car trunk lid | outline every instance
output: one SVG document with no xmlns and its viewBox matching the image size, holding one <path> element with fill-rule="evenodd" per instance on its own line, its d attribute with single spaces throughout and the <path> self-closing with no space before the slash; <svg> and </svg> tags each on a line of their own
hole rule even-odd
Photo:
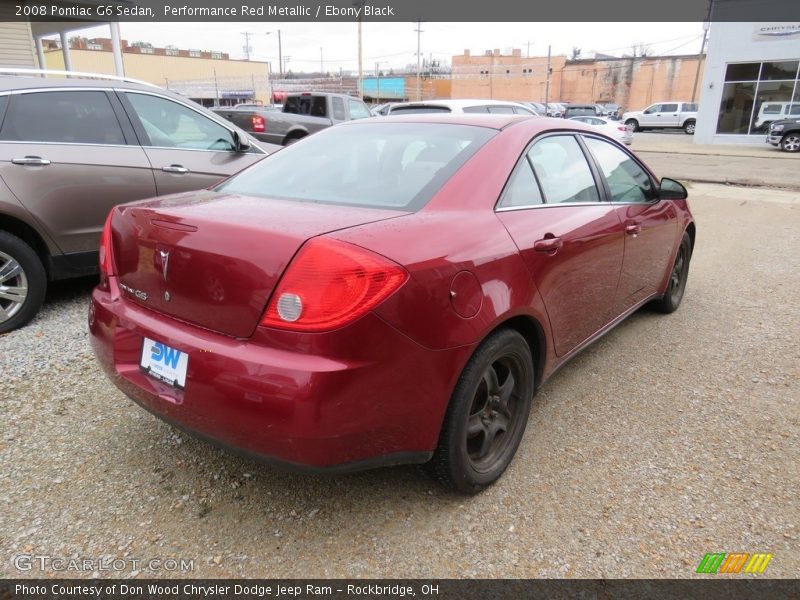
<svg viewBox="0 0 800 600">
<path fill-rule="evenodd" d="M 131 301 L 174 318 L 235 337 L 250 337 L 257 325 L 271 293 L 291 259 L 306 240 L 330 232 L 406 214 L 398 211 L 250 197 L 206 191 L 182 194 L 120 207 L 112 222 L 114 245 L 113 252 L 116 271 L 122 291 Z"/>
</svg>

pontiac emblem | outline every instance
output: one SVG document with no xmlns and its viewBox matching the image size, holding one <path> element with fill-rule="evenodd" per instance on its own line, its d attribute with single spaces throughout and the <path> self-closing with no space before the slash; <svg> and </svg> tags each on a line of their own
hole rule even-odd
<svg viewBox="0 0 800 600">
<path fill-rule="evenodd" d="M 167 281 L 168 273 L 168 267 L 169 263 L 170 251 L 158 250 L 161 258 L 162 268 L 162 274 L 164 281 Z"/>
</svg>

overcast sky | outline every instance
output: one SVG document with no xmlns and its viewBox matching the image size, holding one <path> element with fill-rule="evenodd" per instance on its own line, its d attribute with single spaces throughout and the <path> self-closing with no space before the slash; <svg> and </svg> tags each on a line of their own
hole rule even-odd
<svg viewBox="0 0 800 600">
<path fill-rule="evenodd" d="M 504 53 L 511 48 L 520 48 L 525 56 L 530 42 L 530 56 L 546 56 L 548 43 L 552 45 L 552 54 L 570 54 L 573 47 L 579 47 L 585 55 L 596 52 L 618 55 L 629 52 L 636 43 L 649 45 L 649 54 L 690 54 L 699 52 L 703 32 L 702 23 L 422 23 L 421 55 L 450 61 L 451 56 L 469 48 L 475 55 L 499 47 Z M 171 44 L 183 49 L 217 50 L 229 53 L 232 58 L 244 58 L 245 31 L 250 32 L 251 59 L 270 61 L 277 72 L 277 37 L 274 31 L 280 27 L 284 57 L 289 56 L 288 69 L 295 71 L 319 71 L 321 47 L 325 71 L 357 69 L 357 23 L 281 23 L 247 22 L 241 23 L 121 23 L 122 36 L 130 42 L 143 41 L 161 47 Z M 363 27 L 364 70 L 373 69 L 378 61 L 382 70 L 416 63 L 416 23 L 365 23 Z M 108 26 L 83 30 L 80 34 L 89 37 L 109 37 Z"/>
</svg>

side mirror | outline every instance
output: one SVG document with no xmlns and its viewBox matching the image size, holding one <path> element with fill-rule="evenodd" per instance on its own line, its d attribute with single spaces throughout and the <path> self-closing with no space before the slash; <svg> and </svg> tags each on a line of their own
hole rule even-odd
<svg viewBox="0 0 800 600">
<path fill-rule="evenodd" d="M 246 152 L 250 149 L 251 145 L 249 141 L 246 136 L 240 135 L 238 131 L 234 130 L 232 133 L 234 146 L 236 152 Z"/>
<path fill-rule="evenodd" d="M 663 200 L 683 200 L 688 197 L 688 193 L 685 187 L 678 181 L 668 178 L 662 178 L 659 187 L 659 198 Z"/>
</svg>

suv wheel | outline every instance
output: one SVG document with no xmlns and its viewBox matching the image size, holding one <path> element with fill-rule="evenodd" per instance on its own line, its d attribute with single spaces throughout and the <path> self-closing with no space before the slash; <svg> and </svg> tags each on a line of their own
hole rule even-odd
<svg viewBox="0 0 800 600">
<path fill-rule="evenodd" d="M 27 324 L 36 314 L 42 305 L 45 296 L 47 281 L 45 270 L 37 255 L 31 247 L 19 238 L 4 231 L 0 231 L 0 334 L 8 332 Z"/>
<path fill-rule="evenodd" d="M 780 143 L 782 150 L 789 152 L 796 152 L 800 151 L 800 132 L 791 132 L 784 135 Z"/>
<path fill-rule="evenodd" d="M 690 120 L 685 123 L 683 128 L 685 133 L 689 135 L 694 135 L 695 131 L 696 122 L 694 120 Z"/>
</svg>

